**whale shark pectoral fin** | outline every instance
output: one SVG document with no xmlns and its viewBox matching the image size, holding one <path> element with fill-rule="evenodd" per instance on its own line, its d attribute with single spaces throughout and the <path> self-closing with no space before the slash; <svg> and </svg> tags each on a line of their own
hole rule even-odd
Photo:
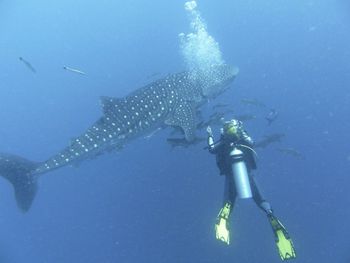
<svg viewBox="0 0 350 263">
<path fill-rule="evenodd" d="M 100 102 L 101 102 L 104 115 L 108 116 L 110 115 L 114 115 L 117 110 L 125 108 L 124 107 L 124 100 L 122 99 L 110 97 L 105 96 L 101 96 L 100 98 Z"/>
<path fill-rule="evenodd" d="M 193 141 L 195 137 L 195 130 L 196 126 L 195 121 L 195 110 L 192 104 L 187 102 L 183 102 L 185 103 L 180 103 L 173 114 L 165 121 L 165 124 L 173 126 L 181 127 L 183 130 L 187 141 Z"/>
</svg>

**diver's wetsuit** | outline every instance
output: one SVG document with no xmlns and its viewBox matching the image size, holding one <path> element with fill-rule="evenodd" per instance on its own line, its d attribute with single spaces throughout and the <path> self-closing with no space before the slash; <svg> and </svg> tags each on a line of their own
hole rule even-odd
<svg viewBox="0 0 350 263">
<path fill-rule="evenodd" d="M 230 153 L 233 147 L 232 144 L 239 144 L 244 146 L 239 148 L 244 154 L 252 192 L 254 201 L 262 210 L 268 214 L 273 213 L 270 205 L 263 197 L 258 189 L 254 178 L 250 171 L 256 169 L 256 164 L 254 156 L 252 150 L 248 148 L 252 148 L 254 144 L 253 140 L 251 138 L 243 128 L 241 128 L 238 134 L 239 134 L 238 138 L 234 138 L 229 136 L 222 135 L 219 141 L 215 143 L 212 135 L 210 133 L 208 136 L 208 144 L 209 152 L 216 155 L 216 161 L 221 175 L 225 175 L 225 183 L 224 200 L 224 204 L 230 202 L 233 208 L 237 194 L 235 184 L 233 177 L 232 164 Z"/>
</svg>

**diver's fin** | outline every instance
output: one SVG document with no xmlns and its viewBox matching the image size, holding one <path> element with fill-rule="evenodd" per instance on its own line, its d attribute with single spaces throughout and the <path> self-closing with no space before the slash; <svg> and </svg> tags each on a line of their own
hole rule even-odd
<svg viewBox="0 0 350 263">
<path fill-rule="evenodd" d="M 0 154 L 0 175 L 10 181 L 14 188 L 15 194 L 16 199 L 18 207 L 24 212 L 28 211 L 35 197 L 38 188 L 37 184 L 37 180 L 36 176 L 32 174 L 38 164 L 27 160 L 17 156 L 5 154 Z"/>
<path fill-rule="evenodd" d="M 229 245 L 230 241 L 229 224 L 229 218 L 231 211 L 231 204 L 227 202 L 224 206 L 220 211 L 217 217 L 215 226 L 216 238 L 216 239 L 220 240 L 228 245 Z"/>
<path fill-rule="evenodd" d="M 296 254 L 293 243 L 287 231 L 280 221 L 273 215 L 269 213 L 268 217 L 274 233 L 275 237 L 276 246 L 277 246 L 281 260 L 287 260 L 296 258 Z"/>
</svg>

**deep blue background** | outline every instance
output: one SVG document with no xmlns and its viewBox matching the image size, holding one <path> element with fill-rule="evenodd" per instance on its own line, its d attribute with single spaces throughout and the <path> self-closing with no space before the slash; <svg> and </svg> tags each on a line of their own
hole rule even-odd
<svg viewBox="0 0 350 263">
<path fill-rule="evenodd" d="M 275 131 L 287 134 L 283 142 L 259 151 L 259 166 L 257 178 L 263 191 L 293 238 L 299 258 L 294 262 L 350 262 L 349 219 L 350 195 L 348 191 L 350 167 L 349 134 L 350 94 L 350 5 L 347 1 L 311 0 L 278 1 L 232 0 L 216 1 L 202 0 L 197 3 L 210 32 L 219 43 L 226 61 L 240 67 L 240 74 L 230 90 L 215 102 L 229 102 L 237 112 L 257 114 L 258 119 L 245 123 L 248 130 L 256 140 Z M 40 190 L 30 211 L 24 215 L 17 209 L 10 184 L 1 178 L 0 185 L 0 262 L 12 263 L 71 262 L 216 262 L 265 263 L 279 262 L 270 228 L 264 215 L 252 201 L 238 201 L 232 217 L 232 243 L 228 248 L 215 240 L 213 225 L 222 200 L 223 178 L 218 176 L 213 156 L 202 150 L 204 144 L 171 151 L 165 140 L 168 134 L 166 130 L 147 140 L 141 138 L 131 143 L 120 153 L 106 155 L 84 163 L 79 168 L 64 168 L 40 177 Z M 184 1 L 113 1 L 109 0 L 87 1 L 1 0 L 0 9 L 0 151 L 18 154 L 32 160 L 44 160 L 66 146 L 70 139 L 80 134 L 101 115 L 99 95 L 120 97 L 150 81 L 147 77 L 157 72 L 162 76 L 185 68 L 180 54 L 178 36 L 180 32 L 188 32 L 189 22 L 183 7 Z M 245 98 L 260 100 L 279 111 L 281 117 L 269 128 L 265 121 L 266 109 L 243 105 L 240 101 Z M 291 147 L 300 151 L 305 158 L 297 159 L 276 151 L 277 147 Z M 70 74 L 62 69 L 66 65 L 87 71 L 87 76 Z M 38 71 L 34 75 L 18 59 L 19 55 L 29 60 Z M 214 102 L 204 108 L 209 112 Z"/>
</svg>

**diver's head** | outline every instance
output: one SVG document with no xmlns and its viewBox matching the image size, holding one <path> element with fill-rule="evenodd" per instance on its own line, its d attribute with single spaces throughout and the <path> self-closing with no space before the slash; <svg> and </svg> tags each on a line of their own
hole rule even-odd
<svg viewBox="0 0 350 263">
<path fill-rule="evenodd" d="M 239 120 L 235 119 L 231 119 L 233 120 L 227 121 L 225 122 L 223 126 L 222 133 L 224 137 L 231 138 L 238 138 L 241 126 L 242 126 L 242 124 Z"/>
</svg>

